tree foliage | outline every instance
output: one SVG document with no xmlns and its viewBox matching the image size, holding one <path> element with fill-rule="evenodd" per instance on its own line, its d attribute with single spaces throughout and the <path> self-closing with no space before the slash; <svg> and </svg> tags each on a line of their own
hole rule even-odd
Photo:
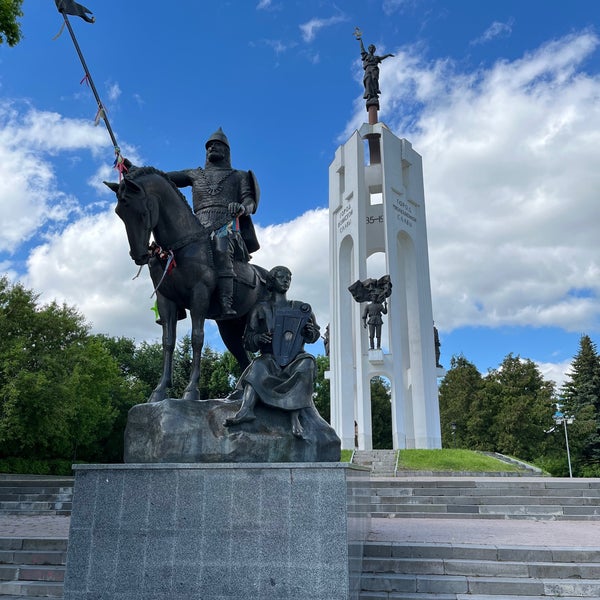
<svg viewBox="0 0 600 600">
<path fill-rule="evenodd" d="M 483 378 L 475 366 L 462 355 L 451 357 L 450 367 L 439 388 L 439 399 L 442 441 L 443 447 L 456 448 L 469 448 L 476 449 L 481 443 L 480 432 L 484 429 L 479 425 L 486 420 L 481 411 L 482 406 L 481 399 L 483 384 Z"/>
<path fill-rule="evenodd" d="M 487 402 L 495 407 L 495 419 L 490 428 L 494 439 L 495 451 L 528 460 L 535 459 L 545 442 L 545 430 L 551 429 L 554 397 L 553 383 L 544 380 L 537 366 L 530 360 L 508 354 L 498 369 L 492 371 L 486 376 L 484 391 Z"/>
<path fill-rule="evenodd" d="M 373 377 L 370 384 L 371 394 L 372 440 L 374 449 L 389 449 L 393 448 L 390 385 L 386 380 L 381 377 Z"/>
<path fill-rule="evenodd" d="M 451 367 L 440 385 L 439 394 L 443 445 L 486 451 L 494 451 L 530 460 L 542 454 L 547 441 L 545 431 L 551 428 L 554 396 L 553 383 L 544 380 L 536 365 L 530 360 L 508 354 L 497 369 L 491 371 L 483 378 L 475 366 L 462 356 L 452 358 Z"/>
<path fill-rule="evenodd" d="M 16 45 L 21 39 L 21 29 L 18 20 L 23 14 L 21 9 L 23 0 L 0 0 L 0 44 L 5 42 L 11 47 Z"/>
<path fill-rule="evenodd" d="M 40 307 L 36 295 L 19 284 L 11 285 L 5 277 L 0 282 L 0 453 L 6 456 L 15 455 L 32 458 L 65 458 L 90 460 L 101 458 L 103 442 L 110 433 L 116 417 L 115 399 L 122 397 L 127 390 L 117 365 L 103 345 L 88 334 L 88 327 L 83 318 L 75 309 L 54 302 Z"/>
<path fill-rule="evenodd" d="M 329 423 L 331 418 L 330 409 L 330 380 L 325 377 L 325 373 L 329 370 L 330 366 L 329 357 L 327 356 L 320 355 L 316 356 L 317 374 L 315 382 L 315 390 L 313 395 L 313 399 L 315 406 L 321 417 Z"/>
<path fill-rule="evenodd" d="M 573 423 L 569 426 L 569 439 L 573 461 L 576 471 L 580 469 L 600 475 L 600 359 L 595 345 L 589 336 L 583 335 L 580 339 L 579 351 L 572 361 L 570 370 L 561 391 L 564 413 L 574 418 Z"/>
</svg>

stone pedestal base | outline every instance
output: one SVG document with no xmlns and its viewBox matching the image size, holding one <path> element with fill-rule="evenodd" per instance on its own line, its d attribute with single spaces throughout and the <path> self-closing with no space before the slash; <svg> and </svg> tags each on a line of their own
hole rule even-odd
<svg viewBox="0 0 600 600">
<path fill-rule="evenodd" d="M 358 509 L 370 495 L 369 472 L 338 463 L 243 464 L 76 465 L 74 500 L 69 541 L 64 600 L 271 600 L 277 598 L 292 600 L 358 600 L 360 574 L 362 569 L 362 545 L 369 528 L 368 515 Z"/>
</svg>

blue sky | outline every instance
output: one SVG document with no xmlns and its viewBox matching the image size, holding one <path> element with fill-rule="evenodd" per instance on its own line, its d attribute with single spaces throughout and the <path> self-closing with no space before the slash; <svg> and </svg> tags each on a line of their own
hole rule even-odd
<svg viewBox="0 0 600 600">
<path fill-rule="evenodd" d="M 600 4 L 588 0 L 558 1 L 395 0 L 183 2 L 175 3 L 84 0 L 97 19 L 93 25 L 71 16 L 71 21 L 123 153 L 137 163 L 172 171 L 204 164 L 204 140 L 221 125 L 231 141 L 233 166 L 255 171 L 263 194 L 255 221 L 262 247 L 253 260 L 266 267 L 287 263 L 294 275 L 290 296 L 311 302 L 323 327 L 328 321 L 328 167 L 338 147 L 365 121 L 358 42 L 352 36 L 355 26 L 362 28 L 365 44 L 374 43 L 379 53 L 395 53 L 382 66 L 380 119 L 423 156 L 433 308 L 442 343 L 442 363 L 448 366 L 451 355 L 462 353 L 485 374 L 511 352 L 536 361 L 547 377 L 561 381 L 584 333 L 598 340 L 600 305 L 600 250 L 598 242 L 600 171 L 597 164 L 600 145 Z M 148 274 L 132 280 L 137 270 L 130 260 L 123 226 L 113 213 L 114 195 L 100 183 L 115 178 L 111 143 L 104 126 L 93 126 L 96 106 L 67 31 L 53 41 L 63 22 L 52 0 L 24 0 L 23 41 L 15 47 L 0 46 L 0 141 L 1 271 L 41 293 L 42 302 L 56 299 L 78 307 L 96 331 L 156 341 L 161 332 L 153 322 Z M 220 347 L 214 326 L 207 326 L 208 344 Z"/>
</svg>

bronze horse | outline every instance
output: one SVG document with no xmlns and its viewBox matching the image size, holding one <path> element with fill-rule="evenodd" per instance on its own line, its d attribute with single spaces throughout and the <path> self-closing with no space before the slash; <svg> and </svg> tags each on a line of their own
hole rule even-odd
<svg viewBox="0 0 600 600">
<path fill-rule="evenodd" d="M 192 369 L 183 397 L 187 400 L 199 400 L 198 386 L 202 348 L 204 340 L 204 323 L 206 318 L 216 320 L 223 341 L 243 369 L 250 363 L 243 345 L 243 335 L 248 311 L 258 301 L 265 299 L 268 294 L 265 286 L 266 270 L 245 262 L 235 261 L 234 308 L 237 314 L 235 318 L 219 319 L 220 304 L 213 297 L 217 282 L 212 256 L 210 234 L 195 217 L 185 197 L 165 174 L 152 167 L 131 168 L 120 184 L 104 182 L 117 196 L 116 213 L 124 222 L 130 247 L 130 255 L 137 265 L 148 264 L 157 297 L 159 321 L 162 327 L 163 365 L 162 377 L 148 400 L 152 402 L 163 400 L 171 384 L 173 352 L 175 348 L 177 319 L 185 318 L 185 309 L 189 309 L 191 318 Z M 153 234 L 154 244 L 150 246 L 150 234 Z"/>
</svg>

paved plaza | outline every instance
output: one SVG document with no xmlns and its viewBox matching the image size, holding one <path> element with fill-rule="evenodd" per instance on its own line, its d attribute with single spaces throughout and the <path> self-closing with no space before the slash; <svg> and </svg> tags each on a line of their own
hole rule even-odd
<svg viewBox="0 0 600 600">
<path fill-rule="evenodd" d="M 484 519 L 459 519 L 402 518 L 398 519 L 372 519 L 371 532 L 368 539 L 372 541 L 396 541 L 422 543 L 442 543 L 496 545 L 571 547 L 597 547 L 600 543 L 600 521 L 571 521 Z M 70 516 L 24 516 L 0 515 L 0 537 L 46 537 L 67 538 L 69 532 Z"/>
</svg>

